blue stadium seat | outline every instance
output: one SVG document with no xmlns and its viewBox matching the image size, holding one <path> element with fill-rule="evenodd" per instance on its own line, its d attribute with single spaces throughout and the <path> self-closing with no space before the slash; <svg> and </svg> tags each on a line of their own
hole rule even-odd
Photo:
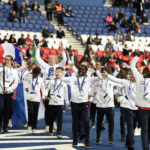
<svg viewBox="0 0 150 150">
<path fill-rule="evenodd" d="M 85 9 L 84 14 L 90 14 L 90 10 L 86 10 Z"/>
<path fill-rule="evenodd" d="M 79 22 L 74 22 L 73 26 L 74 25 L 75 26 L 79 26 Z"/>
<path fill-rule="evenodd" d="M 54 30 L 54 26 L 52 25 L 47 26 L 49 27 L 49 30 Z"/>
<path fill-rule="evenodd" d="M 34 27 L 37 29 L 43 28 L 38 24 L 35 24 Z"/>
<path fill-rule="evenodd" d="M 81 20 L 81 18 L 75 18 L 76 23 L 77 22 L 80 22 Z"/>
<path fill-rule="evenodd" d="M 31 29 L 33 29 L 33 25 L 35 24 L 28 24 L 27 27 Z"/>
<path fill-rule="evenodd" d="M 0 9 L 3 9 L 3 5 L 1 3 L 0 5 Z"/>
<path fill-rule="evenodd" d="M 38 20 L 37 23 L 38 24 L 42 25 L 43 24 L 43 20 Z"/>
<path fill-rule="evenodd" d="M 9 10 L 10 9 L 10 5 L 5 4 L 4 6 L 4 10 L 5 9 Z"/>
<path fill-rule="evenodd" d="M 18 22 L 14 22 L 13 25 L 13 27 L 17 28 L 21 26 L 20 25 Z"/>
<path fill-rule="evenodd" d="M 78 10 L 73 10 L 73 13 L 76 14 L 78 13 Z"/>
<path fill-rule="evenodd" d="M 45 17 L 43 16 L 39 16 L 39 20 L 45 20 Z"/>
<path fill-rule="evenodd" d="M 20 27 L 22 28 L 26 28 L 27 26 L 28 25 L 24 23 L 20 23 Z"/>
<path fill-rule="evenodd" d="M 90 27 L 85 27 L 84 30 L 85 31 L 89 32 L 90 31 Z"/>
<path fill-rule="evenodd" d="M 0 22 L 0 26 L 2 27 L 5 27 L 6 23 L 5 25 L 5 22 Z"/>
<path fill-rule="evenodd" d="M 10 22 L 9 21 L 6 25 L 6 26 L 11 27 L 12 27 L 13 24 Z"/>
<path fill-rule="evenodd" d="M 39 20 L 39 17 L 35 15 L 34 14 L 33 19 L 38 20 Z"/>
<path fill-rule="evenodd" d="M 38 21 L 31 19 L 33 20 L 29 20 L 30 24 L 34 24 Z"/>
<path fill-rule="evenodd" d="M 81 22 L 80 25 L 82 27 L 83 27 L 87 24 L 82 22 Z"/>
</svg>

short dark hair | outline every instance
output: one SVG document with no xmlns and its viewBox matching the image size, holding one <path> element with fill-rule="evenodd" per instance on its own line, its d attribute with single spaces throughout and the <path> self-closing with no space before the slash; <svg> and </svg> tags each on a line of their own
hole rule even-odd
<svg viewBox="0 0 150 150">
<path fill-rule="evenodd" d="M 33 74 L 38 75 L 41 73 L 41 68 L 37 66 L 38 67 L 35 67 L 32 71 Z"/>
<path fill-rule="evenodd" d="M 64 68 L 60 67 L 57 67 L 56 70 L 60 69 L 60 70 L 64 71 Z"/>
<path fill-rule="evenodd" d="M 109 74 L 113 73 L 112 72 L 112 69 L 111 68 L 107 66 L 108 67 L 104 67 L 103 71 L 105 71 Z"/>
<path fill-rule="evenodd" d="M 13 57 L 11 55 L 7 55 L 4 57 L 8 57 L 12 60 L 10 61 L 13 61 Z"/>
</svg>

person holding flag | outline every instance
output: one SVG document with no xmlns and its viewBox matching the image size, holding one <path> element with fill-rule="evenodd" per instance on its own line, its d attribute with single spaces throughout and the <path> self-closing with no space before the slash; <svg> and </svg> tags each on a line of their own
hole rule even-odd
<svg viewBox="0 0 150 150">
<path fill-rule="evenodd" d="M 39 48 L 36 49 L 35 58 L 37 62 L 43 71 L 43 77 L 46 90 L 47 88 L 50 80 L 51 80 L 55 78 L 55 73 L 54 73 L 57 67 L 62 67 L 63 69 L 65 65 L 67 60 L 66 54 L 63 47 L 62 43 L 60 43 L 60 48 L 62 52 L 62 54 L 63 60 L 58 64 L 56 64 L 57 60 L 57 57 L 54 55 L 49 56 L 48 63 L 48 64 L 41 59 L 40 54 L 40 48 L 42 46 L 43 42 L 39 42 L 38 46 Z M 48 100 L 45 100 L 45 114 L 46 132 L 50 131 L 49 130 L 49 123 L 48 108 Z"/>
</svg>

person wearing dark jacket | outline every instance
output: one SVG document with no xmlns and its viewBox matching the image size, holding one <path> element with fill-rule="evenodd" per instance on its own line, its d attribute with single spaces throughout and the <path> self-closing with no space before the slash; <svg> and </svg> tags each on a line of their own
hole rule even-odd
<svg viewBox="0 0 150 150">
<path fill-rule="evenodd" d="M 25 46 L 26 44 L 25 37 L 24 39 L 24 34 L 21 34 L 21 36 L 18 40 L 17 46 Z"/>
<path fill-rule="evenodd" d="M 110 24 L 107 26 L 109 31 L 111 31 L 115 32 L 118 28 L 114 23 L 112 20 L 111 24 Z"/>
<path fill-rule="evenodd" d="M 40 7 L 37 2 L 36 0 L 35 0 L 33 5 L 31 6 L 31 10 L 35 11 L 39 11 Z"/>
<path fill-rule="evenodd" d="M 129 23 L 127 17 L 125 17 L 122 22 L 121 25 L 121 27 L 126 28 L 130 27 L 129 26 Z"/>
<path fill-rule="evenodd" d="M 74 17 L 74 15 L 72 11 L 70 6 L 68 6 L 65 12 L 65 16 L 68 17 Z"/>
<path fill-rule="evenodd" d="M 115 24 L 120 22 L 120 19 L 118 14 L 115 14 L 114 18 L 113 16 L 113 21 Z"/>
<path fill-rule="evenodd" d="M 124 10 L 120 10 L 120 11 L 118 15 L 120 20 L 124 19 L 125 17 L 123 11 Z"/>
<path fill-rule="evenodd" d="M 44 38 L 53 37 L 52 32 L 50 32 L 48 26 L 45 26 L 45 28 L 42 32 L 43 39 Z"/>
<path fill-rule="evenodd" d="M 45 7 L 46 7 L 46 12 L 47 20 L 52 20 L 52 16 L 54 8 L 54 4 L 52 0 L 47 0 Z"/>
<path fill-rule="evenodd" d="M 65 34 L 63 30 L 62 31 L 62 26 L 59 26 L 59 30 L 57 30 L 57 38 L 63 39 L 61 38 L 65 37 Z"/>
<path fill-rule="evenodd" d="M 21 19 L 20 17 L 21 21 L 21 22 L 26 23 L 27 23 L 28 13 L 28 11 L 25 5 L 25 2 L 22 2 L 22 5 L 20 9 L 20 15 Z"/>
<path fill-rule="evenodd" d="M 143 13 L 140 18 L 140 22 L 143 23 L 147 23 L 148 21 L 148 16 L 147 18 L 146 13 Z"/>
<path fill-rule="evenodd" d="M 13 22 L 18 22 L 19 21 L 15 11 L 12 11 L 11 15 L 10 16 L 10 21 Z"/>
</svg>

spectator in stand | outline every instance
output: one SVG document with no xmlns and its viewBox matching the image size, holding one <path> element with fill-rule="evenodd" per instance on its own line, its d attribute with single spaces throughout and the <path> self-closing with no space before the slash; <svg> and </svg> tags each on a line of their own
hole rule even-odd
<svg viewBox="0 0 150 150">
<path fill-rule="evenodd" d="M 135 50 L 132 54 L 131 56 L 140 56 L 139 50 L 137 49 L 135 49 Z"/>
<path fill-rule="evenodd" d="M 114 53 L 111 53 L 109 60 L 110 61 L 106 64 L 109 66 L 114 66 L 115 64 L 116 59 L 114 55 Z"/>
<path fill-rule="evenodd" d="M 27 34 L 27 37 L 25 38 L 26 44 L 28 47 L 33 44 L 31 43 L 33 42 L 31 38 L 30 39 L 30 34 Z"/>
<path fill-rule="evenodd" d="M 2 44 L 2 39 L 0 37 L 0 44 Z"/>
<path fill-rule="evenodd" d="M 39 11 L 40 7 L 37 1 L 38 0 L 35 0 L 33 5 L 31 7 L 32 11 Z"/>
<path fill-rule="evenodd" d="M 146 14 L 147 13 L 143 13 L 140 18 L 140 22 L 143 23 L 147 23 L 148 22 L 148 18 Z"/>
<path fill-rule="evenodd" d="M 32 10 L 31 9 L 31 5 L 30 5 L 28 0 L 25 1 L 25 6 L 28 11 Z"/>
<path fill-rule="evenodd" d="M 44 38 L 54 37 L 53 36 L 51 31 L 50 33 L 48 26 L 45 26 L 45 28 L 42 32 L 43 39 Z"/>
<path fill-rule="evenodd" d="M 130 41 L 134 41 L 135 39 L 134 34 L 135 33 L 131 30 L 128 34 L 127 40 Z"/>
<path fill-rule="evenodd" d="M 66 49 L 69 54 L 72 50 L 72 46 L 70 44 L 68 49 L 67 47 Z"/>
<path fill-rule="evenodd" d="M 33 40 L 35 43 L 37 47 L 39 43 L 39 41 L 36 34 L 33 36 Z"/>
<path fill-rule="evenodd" d="M 122 39 L 121 31 L 120 30 L 115 34 L 114 39 L 114 40 L 118 40 L 121 41 Z"/>
<path fill-rule="evenodd" d="M 122 22 L 121 25 L 121 27 L 126 28 L 130 27 L 129 26 L 129 23 L 127 17 L 125 17 Z"/>
<path fill-rule="evenodd" d="M 23 1 L 20 9 L 20 15 L 21 19 L 20 17 L 21 21 L 21 22 L 26 23 L 27 23 L 28 13 L 28 11 L 25 5 L 25 1 L 24 3 Z"/>
<path fill-rule="evenodd" d="M 116 40 L 114 44 L 113 45 L 113 50 L 115 51 L 119 51 L 121 48 L 121 44 L 120 46 L 119 40 Z"/>
<path fill-rule="evenodd" d="M 94 39 L 94 44 L 97 45 L 102 45 L 101 42 L 102 38 L 99 38 L 99 34 L 97 33 L 96 32 L 96 37 Z"/>
<path fill-rule="evenodd" d="M 136 13 L 134 13 L 130 16 L 129 20 L 130 24 L 132 21 L 132 19 L 135 24 L 138 20 L 136 16 Z"/>
<path fill-rule="evenodd" d="M 86 47 L 86 49 L 85 49 L 83 57 L 80 62 L 84 62 L 84 61 L 88 62 L 92 61 L 91 60 L 90 54 L 92 53 L 92 49 L 90 44 L 89 43 Z"/>
<path fill-rule="evenodd" d="M 42 41 L 43 43 L 41 47 L 42 47 L 45 48 L 43 47 L 48 47 L 48 46 L 47 42 L 45 38 L 43 38 Z"/>
<path fill-rule="evenodd" d="M 105 22 L 108 23 L 112 22 L 113 20 L 111 14 L 108 14 L 106 17 Z"/>
<path fill-rule="evenodd" d="M 68 17 L 74 17 L 74 15 L 71 9 L 71 6 L 68 6 L 65 12 L 65 16 Z"/>
<path fill-rule="evenodd" d="M 55 7 L 57 18 L 58 26 L 61 25 L 62 25 L 62 14 L 63 16 L 62 12 L 62 8 L 61 4 L 57 1 L 55 3 Z"/>
<path fill-rule="evenodd" d="M 67 59 L 67 64 L 74 64 L 76 67 L 78 64 L 78 59 L 76 55 L 75 56 L 75 51 L 73 49 L 69 54 L 67 51 L 67 55 L 68 61 Z"/>
<path fill-rule="evenodd" d="M 114 24 L 113 20 L 111 23 L 112 24 L 107 25 L 108 30 L 111 32 L 111 31 L 114 32 L 119 28 Z"/>
<path fill-rule="evenodd" d="M 52 0 L 47 0 L 46 3 L 46 12 L 47 20 L 52 21 L 52 16 L 54 8 L 54 4 Z"/>
<path fill-rule="evenodd" d="M 121 39 L 122 45 L 128 40 L 127 33 L 124 33 L 122 37 L 122 41 Z"/>
<path fill-rule="evenodd" d="M 61 38 L 65 37 L 65 34 L 63 30 L 62 31 L 62 26 L 59 26 L 59 30 L 57 30 L 57 38 L 63 39 Z"/>
<path fill-rule="evenodd" d="M 105 46 L 105 50 L 106 49 L 108 48 L 110 52 L 111 51 L 114 49 L 113 46 L 113 45 L 110 39 L 108 39 L 108 41 Z"/>
<path fill-rule="evenodd" d="M 116 64 L 118 64 L 121 69 L 122 67 L 122 63 L 124 62 L 122 58 L 122 55 L 120 53 L 116 60 Z"/>
<path fill-rule="evenodd" d="M 9 43 L 10 43 L 14 45 L 18 44 L 17 43 L 16 40 L 14 36 L 14 34 L 11 34 L 9 39 L 8 42 Z"/>
<path fill-rule="evenodd" d="M 93 35 L 89 35 L 89 36 L 86 43 L 89 44 L 94 44 L 94 40 L 92 36 Z"/>
<path fill-rule="evenodd" d="M 102 62 L 102 66 L 106 66 L 107 62 L 108 64 L 109 59 L 104 51 L 102 58 L 101 56 L 100 61 Z"/>
<path fill-rule="evenodd" d="M 28 58 L 29 60 L 31 58 L 33 51 L 33 45 L 30 45 L 26 53 L 26 55 Z"/>
<path fill-rule="evenodd" d="M 25 47 L 26 46 L 26 42 L 24 36 L 24 34 L 21 34 L 21 36 L 18 40 L 17 46 L 20 46 Z"/>
<path fill-rule="evenodd" d="M 118 13 L 114 15 L 116 16 L 113 17 L 113 21 L 115 24 L 120 23 L 120 19 Z"/>
<path fill-rule="evenodd" d="M 14 0 L 12 6 L 13 11 L 18 12 L 18 4 L 17 0 Z"/>
<path fill-rule="evenodd" d="M 140 35 L 142 32 L 142 31 L 141 27 L 139 23 L 136 23 L 137 28 L 136 29 L 136 33 L 137 31 Z"/>
<path fill-rule="evenodd" d="M 15 11 L 12 11 L 11 15 L 10 16 L 10 22 L 18 22 L 19 21 Z"/>
<path fill-rule="evenodd" d="M 141 16 L 145 11 L 144 12 L 145 6 L 145 2 L 146 4 L 145 0 L 136 0 L 138 1 L 137 6 L 137 12 L 136 10 L 137 15 Z"/>
<path fill-rule="evenodd" d="M 121 9 L 118 15 L 119 15 L 119 19 L 122 20 L 125 18 L 123 10 Z"/>
<path fill-rule="evenodd" d="M 136 22 L 135 23 L 132 19 L 129 29 L 129 31 L 133 31 L 136 32 L 137 31 L 137 27 Z"/>
<path fill-rule="evenodd" d="M 3 38 L 2 43 L 7 43 L 8 41 L 7 36 L 4 36 L 4 40 Z"/>
<path fill-rule="evenodd" d="M 130 56 L 130 49 L 129 51 L 128 46 L 129 45 L 125 44 L 123 50 L 123 55 L 126 56 Z"/>
</svg>

